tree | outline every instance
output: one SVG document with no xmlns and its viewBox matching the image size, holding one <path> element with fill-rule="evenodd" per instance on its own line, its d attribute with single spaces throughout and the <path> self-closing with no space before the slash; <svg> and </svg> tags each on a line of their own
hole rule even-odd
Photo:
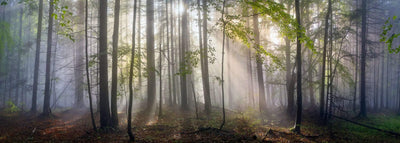
<svg viewBox="0 0 400 143">
<path fill-rule="evenodd" d="M 324 117 L 324 113 L 325 99 L 325 76 L 326 58 L 326 49 L 328 42 L 328 32 L 329 22 L 329 18 L 332 8 L 332 1 L 330 0 L 328 2 L 328 10 L 326 14 L 325 22 L 324 35 L 324 40 L 322 60 L 321 78 L 320 95 L 320 116 L 321 118 Z"/>
<path fill-rule="evenodd" d="M 92 98 L 90 82 L 89 73 L 89 67 L 88 50 L 88 0 L 85 0 L 85 33 L 85 56 L 86 60 L 85 61 L 87 85 L 89 98 L 89 103 L 91 116 L 91 120 L 93 128 L 95 131 L 97 130 L 94 118 L 92 104 Z"/>
<path fill-rule="evenodd" d="M 117 92 L 118 78 L 118 50 L 119 30 L 119 24 L 120 4 L 120 0 L 116 0 L 115 2 L 114 17 L 114 23 L 113 40 L 112 47 L 113 45 L 112 54 L 112 78 L 111 97 L 111 123 L 113 127 L 118 127 L 118 117 L 117 98 L 118 90 Z"/>
<path fill-rule="evenodd" d="M 79 108 L 84 107 L 83 92 L 83 63 L 83 49 L 84 45 L 83 40 L 83 35 L 80 31 L 78 34 L 77 32 L 77 38 L 75 52 L 75 66 L 74 70 L 75 82 L 75 107 Z M 84 10 L 84 2 L 83 0 L 79 0 L 77 6 L 78 12 L 78 16 L 79 14 L 77 21 L 78 24 L 83 24 Z"/>
<path fill-rule="evenodd" d="M 362 29 L 361 38 L 362 42 L 361 47 L 361 60 L 360 64 L 361 68 L 360 75 L 360 114 L 358 114 L 362 117 L 366 117 L 367 114 L 366 109 L 366 88 L 365 90 L 366 85 L 365 80 L 366 82 L 366 73 L 365 69 L 366 65 L 366 52 L 367 32 L 367 25 L 366 27 L 367 21 L 367 8 L 367 2 L 366 0 L 362 0 Z"/>
<path fill-rule="evenodd" d="M 138 66 L 137 65 L 138 69 L 138 87 L 137 87 L 141 94 L 142 92 L 142 56 L 141 49 L 142 51 L 141 44 L 141 33 L 140 35 L 141 31 L 141 10 L 140 12 L 141 6 L 141 0 L 138 0 L 137 4 L 138 2 L 139 4 L 137 9 L 139 9 L 137 13 L 138 25 L 138 32 L 139 34 L 137 36 L 138 44 L 138 48 L 137 52 L 138 50 L 137 56 L 138 54 L 137 60 L 138 58 L 138 64 L 137 62 Z"/>
<path fill-rule="evenodd" d="M 43 107 L 43 111 L 42 115 L 46 117 L 50 116 L 51 112 L 50 105 L 50 79 L 51 53 L 53 26 L 53 20 L 54 4 L 54 0 L 50 0 L 49 3 L 49 12 L 48 31 L 48 35 L 47 39 L 48 39 L 47 43 L 46 62 L 45 82 L 44 101 Z"/>
<path fill-rule="evenodd" d="M 159 112 L 158 116 L 161 117 L 162 115 L 162 101 L 163 103 L 162 96 L 162 54 L 163 50 L 162 45 L 164 41 L 163 42 L 163 38 L 164 30 L 162 26 L 161 25 L 160 32 L 159 49 Z"/>
<path fill-rule="evenodd" d="M 356 49 L 355 60 L 356 64 L 355 71 L 355 83 L 354 87 L 353 104 L 353 112 L 356 112 L 356 106 L 357 92 L 358 76 L 359 76 L 358 72 L 359 54 L 359 50 L 358 52 L 359 46 L 359 22 L 357 22 L 356 25 Z M 356 9 L 360 8 L 359 7 L 359 0 L 356 0 Z"/>
<path fill-rule="evenodd" d="M 19 28 L 19 39 L 20 43 L 18 48 L 17 51 L 18 56 L 17 63 L 17 75 L 16 79 L 17 81 L 16 90 L 15 95 L 16 93 L 16 101 L 15 103 L 17 107 L 19 104 L 20 88 L 21 81 L 20 77 L 21 61 L 21 52 L 23 47 L 21 46 L 23 46 L 22 41 L 22 27 L 23 21 L 22 23 L 23 13 L 23 8 L 21 8 L 20 11 Z"/>
<path fill-rule="evenodd" d="M 40 55 L 40 51 L 41 33 L 42 28 L 43 10 L 43 0 L 39 0 L 38 23 L 37 33 L 36 46 L 35 58 L 34 73 L 33 86 L 32 101 L 31 110 L 29 110 L 33 113 L 36 113 L 37 109 L 37 95 L 38 81 L 39 71 Z"/>
<path fill-rule="evenodd" d="M 261 113 L 262 111 L 266 109 L 265 90 L 264 84 L 263 69 L 263 59 L 261 55 L 261 52 L 262 50 L 260 46 L 260 41 L 259 26 L 257 9 L 253 9 L 253 22 L 254 32 L 255 44 L 255 48 L 257 52 L 256 55 L 256 67 L 258 80 L 259 98 L 259 109 Z M 254 1 L 255 3 L 255 0 Z"/>
<path fill-rule="evenodd" d="M 110 111 L 109 107 L 108 86 L 108 71 L 107 50 L 107 0 L 99 0 L 99 51 L 98 55 L 99 59 L 99 83 L 100 83 L 99 87 L 100 91 L 99 95 L 100 101 L 100 122 L 101 128 L 105 129 L 109 127 L 110 125 Z"/>
<path fill-rule="evenodd" d="M 188 108 L 187 95 L 187 80 L 186 73 L 185 69 L 186 69 L 190 68 L 185 66 L 188 66 L 185 59 L 186 57 L 186 51 L 189 47 L 189 40 L 188 18 L 188 11 L 187 13 L 188 7 L 188 1 L 186 0 L 183 1 L 184 10 L 182 16 L 181 27 L 182 25 L 182 44 L 180 54 L 180 61 L 181 59 L 180 68 L 181 94 L 181 108 L 185 110 Z"/>
<path fill-rule="evenodd" d="M 171 61 L 172 71 L 171 71 L 173 76 L 172 77 L 172 92 L 173 96 L 172 103 L 173 104 L 175 105 L 177 100 L 177 90 L 176 86 L 177 86 L 176 82 L 177 82 L 176 70 L 176 56 L 177 54 L 175 53 L 176 45 L 174 48 L 174 40 L 175 42 L 174 35 L 174 18 L 172 13 L 171 16 L 171 22 L 170 26 L 171 32 L 170 31 L 171 45 Z M 173 5 L 172 3 L 173 1 L 171 0 L 170 8 L 172 12 L 173 7 L 171 6 Z"/>
<path fill-rule="evenodd" d="M 286 81 L 287 97 L 288 95 L 287 102 L 288 102 L 287 111 L 289 114 L 293 114 L 294 108 L 294 81 L 292 77 L 293 76 L 292 71 L 292 66 L 290 58 L 290 51 L 291 47 L 290 40 L 288 37 L 285 37 L 285 53 L 286 71 Z M 291 4 L 289 3 L 287 7 L 287 13 L 289 13 L 290 12 Z"/>
<path fill-rule="evenodd" d="M 209 78 L 208 59 L 208 30 L 207 26 L 208 16 L 208 10 L 207 6 L 208 0 L 202 0 L 203 4 L 203 26 L 202 24 L 203 28 L 202 30 L 203 34 L 203 39 L 202 40 L 203 43 L 201 47 L 201 54 L 202 52 L 200 59 L 202 62 L 201 68 L 202 72 L 202 78 L 204 94 L 204 99 L 205 105 L 204 103 L 205 108 L 204 108 L 207 115 L 209 115 L 211 112 L 211 102 L 210 91 Z"/>
<path fill-rule="evenodd" d="M 165 0 L 166 19 L 166 25 L 167 31 L 166 35 L 167 39 L 166 42 L 167 40 L 167 50 L 168 66 L 168 74 L 167 72 L 168 76 L 168 85 L 169 97 L 168 104 L 171 105 L 172 105 L 172 90 L 171 73 L 171 65 L 172 63 L 170 53 L 170 41 L 172 41 L 171 38 L 168 33 L 170 33 L 169 26 L 169 18 L 168 14 L 169 16 L 168 4 L 168 0 Z M 172 6 L 172 3 L 171 4 Z"/>
<path fill-rule="evenodd" d="M 131 59 L 130 63 L 129 76 L 129 104 L 127 125 L 127 130 L 130 140 L 131 141 L 135 141 L 135 138 L 132 132 L 131 122 L 132 118 L 132 109 L 133 91 L 133 70 L 134 66 L 135 48 L 135 37 L 136 23 L 137 5 L 137 0 L 134 0 L 133 18 L 132 42 Z M 138 39 L 138 43 L 140 43 L 140 39 Z M 140 87 L 140 82 L 139 85 Z M 140 33 L 139 34 L 140 36 Z M 140 46 L 139 47 L 140 49 Z M 140 63 L 140 60 L 139 61 Z"/>
<path fill-rule="evenodd" d="M 223 7 L 221 13 L 222 13 L 221 18 L 223 26 L 223 31 L 222 54 L 221 71 L 221 84 L 222 100 L 222 105 L 223 119 L 222 123 L 219 128 L 221 131 L 225 124 L 225 108 L 224 85 L 224 61 L 225 39 L 225 32 L 226 24 L 224 19 L 225 9 L 225 4 L 226 0 L 223 0 Z"/>
<path fill-rule="evenodd" d="M 297 66 L 296 64 L 297 80 L 297 114 L 296 123 L 294 131 L 298 133 L 300 133 L 301 120 L 302 112 L 302 66 L 301 47 L 301 40 L 300 42 L 301 36 L 301 27 L 302 29 L 301 23 L 300 10 L 299 6 L 300 0 L 295 0 L 295 5 L 297 25 L 297 43 L 296 56 L 296 60 Z"/>
<path fill-rule="evenodd" d="M 147 111 L 151 111 L 153 107 L 155 102 L 156 92 L 156 85 L 155 64 L 154 43 L 154 0 L 147 0 L 146 3 L 146 26 L 146 33 L 147 59 L 147 71 L 148 75 L 147 86 L 148 101 L 147 106 Z"/>
</svg>

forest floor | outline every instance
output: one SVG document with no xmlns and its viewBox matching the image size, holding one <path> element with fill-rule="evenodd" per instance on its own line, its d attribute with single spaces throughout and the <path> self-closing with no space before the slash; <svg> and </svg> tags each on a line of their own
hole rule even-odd
<svg viewBox="0 0 400 143">
<path fill-rule="evenodd" d="M 221 123 L 221 112 L 214 111 L 208 120 L 204 114 L 199 113 L 199 120 L 192 111 L 181 111 L 177 108 L 170 108 L 164 111 L 163 115 L 159 119 L 156 115 L 148 116 L 144 112 L 134 113 L 133 131 L 137 142 L 398 142 L 400 138 L 340 120 L 331 120 L 329 125 L 323 126 L 317 121 L 318 115 L 304 116 L 301 135 L 292 132 L 293 121 L 286 119 L 284 113 L 276 112 L 269 112 L 267 117 L 257 117 L 258 111 L 250 110 L 243 112 L 236 112 L 228 110 L 226 124 L 222 130 L 218 130 Z M 92 128 L 89 111 L 75 110 L 71 109 L 61 112 L 57 112 L 50 118 L 44 118 L 39 116 L 26 113 L 14 113 L 0 112 L 0 142 L 105 142 L 127 142 L 129 138 L 126 133 L 126 117 L 124 113 L 120 113 L 120 128 L 116 130 L 102 131 L 95 132 Z M 353 119 L 359 122 L 395 132 L 400 132 L 400 116 L 389 113 L 371 114 L 368 119 Z M 99 116 L 96 114 L 97 125 L 99 125 Z"/>
</svg>

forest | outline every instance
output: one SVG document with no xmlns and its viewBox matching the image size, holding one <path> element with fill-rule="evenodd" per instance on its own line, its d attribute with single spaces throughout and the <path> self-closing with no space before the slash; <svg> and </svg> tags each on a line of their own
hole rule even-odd
<svg viewBox="0 0 400 143">
<path fill-rule="evenodd" d="M 0 0 L 0 142 L 400 142 L 400 61 L 400 41 L 399 0 L 44 0 Z"/>
</svg>

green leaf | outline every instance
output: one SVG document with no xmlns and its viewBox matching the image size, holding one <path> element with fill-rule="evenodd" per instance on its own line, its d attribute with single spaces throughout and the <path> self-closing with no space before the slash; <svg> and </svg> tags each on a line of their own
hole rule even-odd
<svg viewBox="0 0 400 143">
<path fill-rule="evenodd" d="M 52 17 L 55 17 L 53 18 L 57 20 L 58 19 L 58 15 L 54 13 L 53 12 Z"/>
</svg>

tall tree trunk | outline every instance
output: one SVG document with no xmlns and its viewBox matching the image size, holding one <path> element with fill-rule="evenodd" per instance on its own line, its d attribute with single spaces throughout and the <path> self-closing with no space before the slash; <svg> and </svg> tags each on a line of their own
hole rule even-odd
<svg viewBox="0 0 400 143">
<path fill-rule="evenodd" d="M 301 40 L 300 42 L 301 36 L 301 21 L 299 3 L 300 0 L 295 0 L 296 19 L 298 24 L 297 27 L 297 43 L 296 58 L 297 68 L 296 66 L 297 78 L 297 101 L 297 115 L 296 119 L 295 132 L 300 133 L 301 122 L 302 118 L 302 66 L 301 47 Z"/>
<path fill-rule="evenodd" d="M 85 0 L 85 54 L 86 58 L 85 62 L 86 66 L 86 74 L 87 84 L 89 100 L 90 112 L 91 116 L 91 120 L 93 128 L 95 131 L 97 130 L 93 113 L 92 101 L 91 86 L 89 76 L 89 66 L 88 43 L 88 0 Z"/>
<path fill-rule="evenodd" d="M 182 15 L 180 11 L 177 18 L 178 20 L 177 24 L 178 23 L 177 27 L 178 31 L 178 45 L 179 43 L 178 50 L 176 52 L 177 57 L 176 61 L 178 61 L 175 63 L 178 63 L 177 67 L 178 73 L 180 73 L 181 65 L 182 57 L 181 59 L 182 41 Z M 181 82 L 182 78 L 183 77 L 179 76 L 177 78 L 178 83 L 176 88 L 181 90 L 177 90 L 179 96 L 177 96 L 177 103 L 179 104 L 183 103 L 181 101 L 182 95 Z M 180 9 L 181 9 L 182 4 L 182 0 L 176 0 L 178 1 L 178 5 L 177 8 Z"/>
<path fill-rule="evenodd" d="M 176 55 L 177 55 L 175 51 L 176 47 L 175 45 L 174 47 L 174 40 L 175 42 L 174 35 L 174 18 L 172 12 L 171 14 L 171 33 L 170 31 L 171 39 L 171 51 L 172 69 L 172 91 L 173 97 L 172 102 L 175 106 L 176 102 L 177 92 L 176 84 L 177 80 L 176 71 Z M 173 0 L 171 0 L 170 8 L 172 11 L 173 7 L 173 3 L 172 5 Z"/>
<path fill-rule="evenodd" d="M 35 61 L 34 70 L 33 89 L 32 97 L 31 110 L 32 113 L 36 113 L 37 109 L 37 95 L 38 81 L 39 71 L 40 55 L 40 51 L 41 33 L 42 28 L 43 10 L 43 0 L 39 0 L 39 8 L 38 15 L 39 13 L 38 20 L 37 36 L 36 43 Z"/>
<path fill-rule="evenodd" d="M 254 90 L 253 81 L 253 74 L 252 57 L 253 54 L 251 48 L 248 48 L 247 59 L 248 59 L 247 63 L 248 77 L 250 80 L 250 84 L 248 85 L 249 91 L 249 103 L 251 103 L 249 107 L 253 107 L 255 108 Z M 247 17 L 247 21 L 246 23 L 247 27 L 250 27 L 250 19 L 251 18 Z M 249 10 L 245 11 L 249 14 Z"/>
<path fill-rule="evenodd" d="M 381 61 L 382 61 L 381 64 L 382 65 L 381 68 L 381 81 L 380 88 L 381 86 L 380 90 L 381 94 L 380 92 L 380 103 L 381 101 L 380 105 L 380 108 L 384 108 L 384 81 L 383 83 L 384 79 L 384 62 L 385 64 L 384 60 L 384 56 L 382 56 Z M 386 49 L 384 48 L 381 50 L 383 51 L 383 55 L 385 55 L 385 53 Z"/>
<path fill-rule="evenodd" d="M 224 128 L 225 122 L 225 101 L 224 97 L 225 99 L 224 92 L 224 56 L 225 52 L 224 54 L 225 46 L 225 29 L 226 23 L 224 19 L 225 9 L 225 4 L 226 0 L 223 0 L 222 16 L 221 17 L 223 25 L 223 31 L 222 54 L 221 71 L 221 80 L 222 86 L 221 84 L 222 101 L 222 105 L 223 119 L 222 124 L 221 124 L 219 129 L 222 130 L 223 126 Z"/>
<path fill-rule="evenodd" d="M 389 81 L 389 77 L 390 75 L 389 71 L 389 67 L 390 55 L 388 53 L 387 51 L 385 57 L 386 55 L 386 87 L 385 85 L 386 91 L 385 89 L 386 93 L 387 94 L 383 94 L 386 96 L 386 101 L 385 108 L 388 109 L 389 109 L 389 93 L 390 95 L 389 90 L 389 84 L 390 86 Z"/>
<path fill-rule="evenodd" d="M 18 57 L 17 62 L 17 75 L 16 79 L 17 83 L 15 89 L 16 87 L 16 93 L 15 91 L 16 97 L 16 101 L 15 103 L 17 107 L 19 104 L 20 87 L 21 83 L 20 75 L 21 65 L 21 52 L 23 47 L 22 36 L 22 27 L 23 21 L 22 23 L 23 13 L 23 8 L 21 8 L 20 11 L 19 28 L 19 46 L 17 50 Z"/>
<path fill-rule="evenodd" d="M 378 97 L 377 94 L 377 79 L 378 81 L 377 75 L 378 75 L 376 70 L 378 69 L 376 68 L 372 69 L 374 70 L 373 77 L 373 90 L 374 88 L 373 92 L 374 90 L 373 95 L 374 99 L 373 104 L 374 102 L 373 106 L 374 104 L 374 110 L 377 110 L 378 109 L 377 98 Z M 375 58 L 373 59 L 374 67 L 378 67 L 379 67 L 379 63 L 378 62 L 378 66 L 376 65 L 377 63 L 377 59 Z"/>
<path fill-rule="evenodd" d="M 140 8 L 141 10 L 141 0 L 138 0 L 137 3 L 138 3 L 136 8 L 140 10 L 134 10 L 137 11 L 138 27 L 138 33 L 137 37 L 138 43 L 138 54 L 137 52 L 138 58 L 137 56 L 138 62 L 138 86 L 139 94 L 142 93 L 143 93 L 142 90 L 142 59 L 141 37 L 141 13 Z"/>
<path fill-rule="evenodd" d="M 290 43 L 290 39 L 287 37 L 285 37 L 285 45 L 286 43 L 285 49 L 285 53 L 286 71 L 286 81 L 287 99 L 287 103 L 288 101 L 287 108 L 287 113 L 292 114 L 293 114 L 294 110 L 294 82 L 292 78 L 292 66 L 290 58 L 291 58 L 290 51 L 291 47 Z M 290 13 L 291 4 L 288 4 L 287 13 Z"/>
<path fill-rule="evenodd" d="M 166 23 L 167 33 L 166 32 L 167 41 L 166 39 L 167 45 L 167 51 L 168 67 L 168 85 L 168 89 L 169 97 L 168 104 L 171 105 L 172 105 L 172 85 L 171 72 L 171 68 L 172 64 L 170 52 L 170 41 L 172 41 L 170 36 L 169 35 L 170 31 L 169 24 L 169 15 L 170 11 L 168 9 L 168 0 L 165 0 L 166 16 Z M 172 6 L 172 3 L 171 4 Z M 172 16 L 172 13 L 171 14 Z"/>
<path fill-rule="evenodd" d="M 135 140 L 134 136 L 132 132 L 131 122 L 132 118 L 132 109 L 133 91 L 133 70 L 134 66 L 135 46 L 135 35 L 136 23 L 137 5 L 137 0 L 134 0 L 133 20 L 132 40 L 132 44 L 131 57 L 129 75 L 129 104 L 127 126 L 127 131 L 131 142 Z M 138 39 L 138 43 L 140 43 L 140 39 Z M 140 83 L 139 81 L 139 85 L 140 87 Z M 140 35 L 140 31 L 139 34 L 137 35 Z M 139 3 L 140 5 L 140 0 Z M 140 28 L 140 23 L 139 26 Z M 140 15 L 140 12 L 139 13 Z M 140 49 L 140 46 L 139 47 Z M 139 61 L 140 63 L 140 60 Z"/>
<path fill-rule="evenodd" d="M 53 17 L 52 15 L 54 11 L 54 3 L 53 5 L 54 0 L 50 0 L 49 3 L 49 14 L 48 31 L 48 35 L 47 39 L 48 39 L 47 45 L 46 60 L 46 66 L 45 83 L 44 100 L 43 109 L 43 113 L 41 113 L 45 116 L 50 116 L 51 112 L 50 105 L 50 79 L 51 53 L 53 26 Z"/>
<path fill-rule="evenodd" d="M 118 78 L 118 50 L 119 30 L 119 25 L 120 5 L 120 0 L 115 0 L 114 19 L 114 23 L 113 40 L 112 47 L 113 45 L 112 54 L 112 78 L 111 97 L 111 123 L 113 127 L 118 127 L 118 110 L 117 106 Z"/>
<path fill-rule="evenodd" d="M 56 33 L 55 37 L 54 52 L 52 64 L 51 82 L 51 90 L 50 94 L 52 95 L 53 103 L 51 107 L 52 108 L 54 109 L 58 106 L 56 106 L 57 101 L 56 84 L 56 79 L 55 81 L 56 75 L 56 60 L 57 54 L 58 36 Z M 57 32 L 57 29 L 56 30 Z"/>
<path fill-rule="evenodd" d="M 147 24 L 146 31 L 147 35 L 146 33 L 147 59 L 147 71 L 148 75 L 147 86 L 147 96 L 148 94 L 147 110 L 150 111 L 153 107 L 155 102 L 156 92 L 156 86 L 155 63 L 154 42 L 154 0 L 147 0 L 146 3 L 146 26 Z"/>
<path fill-rule="evenodd" d="M 184 69 L 189 69 L 189 67 L 185 67 L 189 65 L 187 64 L 185 59 L 186 55 L 186 51 L 189 47 L 189 39 L 188 18 L 188 14 L 187 10 L 188 8 L 188 4 L 187 0 L 185 0 L 183 1 L 184 11 L 182 15 L 182 39 L 182 44 L 180 54 L 180 58 L 181 62 L 180 66 L 181 72 L 180 70 L 181 77 L 180 75 L 181 85 L 181 108 L 185 110 L 189 109 L 188 108 L 187 93 L 187 77 L 185 72 Z"/>
<path fill-rule="evenodd" d="M 253 19 L 254 32 L 255 40 L 255 48 L 258 52 L 256 54 L 256 67 L 258 80 L 259 98 L 259 108 L 260 112 L 261 112 L 266 109 L 265 91 L 263 73 L 263 59 L 261 55 L 261 50 L 262 50 L 260 46 L 260 39 L 259 28 L 258 15 L 256 9 L 254 9 L 253 14 L 254 14 Z"/>
<path fill-rule="evenodd" d="M 211 102 L 210 91 L 209 78 L 208 59 L 208 29 L 207 25 L 208 17 L 208 8 L 207 3 L 208 5 L 208 0 L 202 0 L 203 6 L 202 4 L 203 10 L 203 20 L 202 18 L 203 24 L 203 30 L 202 28 L 203 36 L 202 34 L 203 37 L 202 42 L 203 42 L 201 51 L 202 55 L 201 57 L 203 62 L 202 67 L 202 77 L 203 87 L 205 107 L 205 111 L 207 115 L 210 115 L 211 111 Z"/>
<path fill-rule="evenodd" d="M 358 69 L 359 65 L 358 67 L 359 57 L 359 50 L 358 52 L 359 46 L 359 24 L 357 21 L 356 26 L 356 55 L 355 60 L 356 64 L 355 71 L 355 84 L 354 88 L 353 103 L 353 112 L 356 112 L 356 107 L 357 93 L 358 77 Z M 356 0 L 356 9 L 358 9 L 359 4 L 359 0 Z"/>
<path fill-rule="evenodd" d="M 158 113 L 159 119 L 162 115 L 162 101 L 163 103 L 162 96 L 162 56 L 163 48 L 162 50 L 163 38 L 164 30 L 162 26 L 161 25 L 160 32 L 159 49 L 159 115 Z M 161 21 L 160 22 L 161 24 Z"/>
<path fill-rule="evenodd" d="M 226 42 L 227 54 L 226 53 L 227 59 L 227 69 L 228 77 L 227 79 L 228 93 L 227 95 L 229 96 L 228 103 L 228 107 L 232 108 L 233 104 L 232 101 L 233 103 L 233 96 L 234 98 L 233 92 L 230 91 L 232 91 L 231 78 L 231 62 L 230 58 L 231 54 L 230 43 L 230 38 L 228 38 L 230 37 L 226 38 Z M 229 8 L 226 8 L 226 15 L 229 15 Z"/>
<path fill-rule="evenodd" d="M 328 34 L 329 22 L 329 18 L 332 8 L 332 0 L 329 0 L 328 3 L 328 10 L 326 14 L 325 21 L 324 39 L 323 51 L 322 60 L 321 78 L 320 95 L 320 116 L 321 118 L 324 117 L 325 97 L 325 82 L 326 58 L 326 50 L 328 42 Z"/>
<path fill-rule="evenodd" d="M 367 113 L 366 108 L 366 91 L 365 87 L 366 87 L 365 83 L 366 79 L 366 73 L 365 69 L 366 65 L 366 43 L 367 37 L 366 32 L 367 28 L 366 24 L 367 20 L 366 18 L 367 12 L 367 5 L 366 0 L 362 0 L 362 31 L 361 36 L 362 40 L 361 49 L 361 70 L 360 75 L 361 73 L 360 80 L 360 116 L 365 117 L 366 117 Z"/>
<path fill-rule="evenodd" d="M 310 106 L 313 107 L 315 106 L 314 88 L 313 74 L 314 70 L 313 68 L 309 68 L 308 74 L 309 86 L 310 102 Z M 312 66 L 313 58 L 313 54 L 310 50 L 308 53 L 309 58 L 308 56 L 309 65 L 307 66 L 312 67 L 313 65 Z"/>
<path fill-rule="evenodd" d="M 75 82 L 75 107 L 79 108 L 84 107 L 83 92 L 83 84 L 84 86 L 83 79 L 83 50 L 84 44 L 82 38 L 83 40 L 83 35 L 80 31 L 78 34 L 77 32 L 77 39 L 75 53 L 75 66 L 74 70 Z M 84 18 L 83 20 L 84 12 L 84 2 L 83 0 L 79 0 L 78 3 L 78 7 L 77 5 L 79 15 L 78 17 L 78 21 L 79 27 L 78 25 L 79 28 L 81 24 L 83 25 Z M 81 30 L 80 28 L 79 31 Z"/>
<path fill-rule="evenodd" d="M 110 115 L 108 89 L 108 75 L 107 44 L 107 8 L 108 10 L 107 4 L 107 0 L 99 0 L 99 53 L 99 82 L 100 84 L 99 89 L 100 95 L 99 93 L 100 103 L 100 122 L 101 128 L 105 129 L 111 125 L 110 119 Z"/>
</svg>

